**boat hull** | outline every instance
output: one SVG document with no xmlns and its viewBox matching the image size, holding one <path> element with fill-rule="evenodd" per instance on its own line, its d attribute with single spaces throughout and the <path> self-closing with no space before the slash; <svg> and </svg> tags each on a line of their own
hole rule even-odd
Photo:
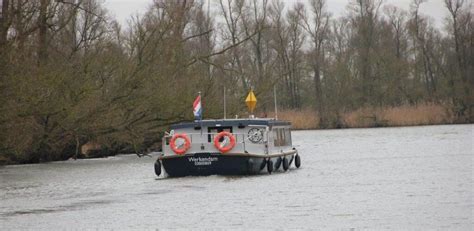
<svg viewBox="0 0 474 231">
<path fill-rule="evenodd" d="M 265 166 L 268 158 L 264 156 L 229 155 L 218 153 L 196 153 L 194 154 L 189 154 L 181 156 L 176 156 L 172 158 L 162 158 L 157 161 L 161 161 L 163 167 L 169 177 L 196 176 L 219 175 L 252 175 L 260 173 L 264 169 L 266 170 Z M 284 157 L 273 157 L 271 158 L 274 164 L 276 159 Z M 293 158 L 293 154 L 286 155 L 289 160 Z"/>
</svg>

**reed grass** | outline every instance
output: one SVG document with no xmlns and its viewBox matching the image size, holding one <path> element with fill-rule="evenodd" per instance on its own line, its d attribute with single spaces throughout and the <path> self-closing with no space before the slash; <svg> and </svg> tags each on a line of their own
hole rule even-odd
<svg viewBox="0 0 474 231">
<path fill-rule="evenodd" d="M 383 119 L 387 121 L 387 126 L 404 126 L 423 125 L 440 124 L 453 123 L 454 119 L 451 113 L 444 107 L 440 105 L 430 104 L 420 104 L 422 105 L 410 106 L 404 106 L 388 108 L 381 111 L 381 115 Z"/>
<path fill-rule="evenodd" d="M 342 122 L 342 127 L 353 128 L 381 127 L 392 126 L 409 126 L 424 125 L 445 124 L 449 124 L 455 121 L 454 117 L 445 105 L 431 104 L 426 104 L 410 105 L 403 105 L 395 107 L 389 107 L 379 108 L 367 107 L 348 112 L 342 113 L 339 118 L 327 118 L 330 119 L 340 121 Z M 278 117 L 283 120 L 287 120 L 292 122 L 293 129 L 299 130 L 302 129 L 317 129 L 321 128 L 319 123 L 320 121 L 317 112 L 309 109 L 305 109 L 301 110 L 286 110 L 279 112 Z M 335 128 L 330 126 L 327 128 Z"/>
<path fill-rule="evenodd" d="M 283 120 L 290 121 L 292 124 L 292 129 L 295 130 L 301 130 L 316 129 L 320 127 L 319 124 L 319 117 L 315 111 L 310 109 L 304 109 L 300 110 L 285 110 L 278 112 L 278 119 Z M 270 113 L 270 117 L 274 117 L 274 113 Z"/>
<path fill-rule="evenodd" d="M 344 113 L 342 116 L 343 124 L 344 122 L 345 127 L 355 128 L 372 127 L 377 127 L 381 126 L 383 122 L 382 121 L 380 115 L 380 109 L 378 110 L 373 108 L 365 107 L 366 108 L 361 108 L 354 111 Z"/>
</svg>

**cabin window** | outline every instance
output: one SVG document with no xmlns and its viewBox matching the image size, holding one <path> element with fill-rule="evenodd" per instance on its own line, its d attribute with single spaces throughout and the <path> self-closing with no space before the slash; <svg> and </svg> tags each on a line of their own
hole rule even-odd
<svg viewBox="0 0 474 231">
<path fill-rule="evenodd" d="M 289 128 L 275 128 L 273 129 L 274 145 L 275 147 L 282 146 L 290 146 L 291 144 L 291 132 Z"/>
<path fill-rule="evenodd" d="M 213 142 L 214 136 L 223 131 L 226 131 L 232 133 L 232 128 L 231 126 L 229 127 L 208 127 L 208 141 L 209 143 Z M 223 142 L 224 137 L 222 137 L 220 141 L 218 142 Z"/>
<path fill-rule="evenodd" d="M 285 142 L 284 129 L 282 128 L 280 128 L 278 133 L 280 142 L 280 146 L 284 146 Z"/>
<path fill-rule="evenodd" d="M 290 128 L 286 128 L 285 130 L 286 138 L 286 144 L 287 146 L 291 146 L 292 145 L 291 132 Z"/>
<path fill-rule="evenodd" d="M 273 134 L 274 142 L 274 146 L 280 146 L 279 143 L 278 134 L 278 130 L 277 128 L 273 128 Z"/>
<path fill-rule="evenodd" d="M 282 146 L 281 128 L 275 128 L 274 131 L 274 146 Z"/>
</svg>

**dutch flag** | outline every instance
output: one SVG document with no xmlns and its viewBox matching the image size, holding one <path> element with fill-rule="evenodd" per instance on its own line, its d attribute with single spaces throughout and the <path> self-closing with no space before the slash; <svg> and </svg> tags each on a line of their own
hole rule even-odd
<svg viewBox="0 0 474 231">
<path fill-rule="evenodd" d="M 202 96 L 198 95 L 193 104 L 193 113 L 196 120 L 201 120 L 202 118 L 202 112 L 201 97 Z"/>
</svg>

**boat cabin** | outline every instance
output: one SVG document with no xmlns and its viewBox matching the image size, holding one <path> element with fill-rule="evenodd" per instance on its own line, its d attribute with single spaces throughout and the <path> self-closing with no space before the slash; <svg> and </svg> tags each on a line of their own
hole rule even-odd
<svg viewBox="0 0 474 231">
<path fill-rule="evenodd" d="M 171 126 L 171 131 L 163 137 L 163 152 L 165 156 L 178 154 L 207 153 L 231 153 L 270 154 L 281 153 L 292 149 L 291 128 L 290 122 L 271 119 L 226 119 L 224 120 L 206 120 L 176 124 Z M 172 140 L 178 134 L 183 134 L 182 139 Z M 224 148 L 233 142 L 232 146 L 228 151 Z M 231 136 L 222 135 L 225 131 Z M 183 149 L 184 153 L 178 153 Z"/>
</svg>

